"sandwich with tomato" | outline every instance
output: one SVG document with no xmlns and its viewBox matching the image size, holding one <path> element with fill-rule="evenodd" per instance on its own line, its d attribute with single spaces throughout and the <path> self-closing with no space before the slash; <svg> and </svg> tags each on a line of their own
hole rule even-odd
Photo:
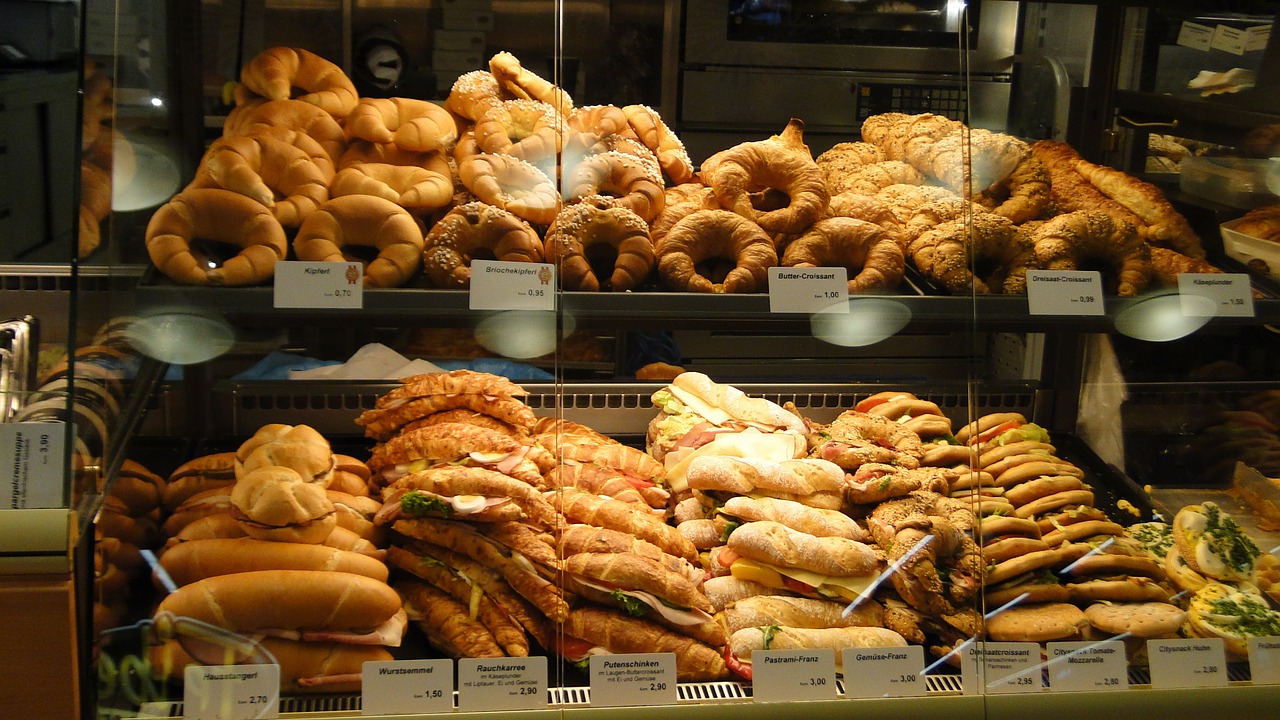
<svg viewBox="0 0 1280 720">
<path fill-rule="evenodd" d="M 1004 412 L 987 414 L 966 425 L 955 433 L 955 438 L 960 444 L 978 447 L 981 453 L 992 447 L 1026 441 L 1049 442 L 1049 434 L 1043 427 L 1028 421 L 1024 415 L 1014 412 Z"/>
</svg>

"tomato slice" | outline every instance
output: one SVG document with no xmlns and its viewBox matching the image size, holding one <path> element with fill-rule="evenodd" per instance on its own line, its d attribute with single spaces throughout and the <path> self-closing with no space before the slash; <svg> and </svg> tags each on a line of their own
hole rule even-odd
<svg viewBox="0 0 1280 720">
<path fill-rule="evenodd" d="M 733 562 L 739 559 L 741 555 L 727 546 L 722 546 L 715 549 L 716 557 L 716 564 L 724 568 L 729 568 Z"/>
<path fill-rule="evenodd" d="M 970 445 L 984 443 L 1004 433 L 1022 426 L 1023 422 L 1015 421 L 1007 421 L 985 431 L 979 434 L 970 440 Z"/>
<path fill-rule="evenodd" d="M 817 592 L 815 587 L 806 583 L 784 576 L 783 580 L 785 588 L 794 592 L 806 595 L 812 595 Z"/>
<path fill-rule="evenodd" d="M 724 651 L 724 659 L 726 666 L 730 671 L 748 681 L 752 681 L 752 667 L 750 663 L 744 663 L 732 654 L 730 647 L 726 645 Z"/>
<path fill-rule="evenodd" d="M 592 643 L 585 640 L 561 634 L 555 640 L 558 654 L 573 662 L 578 662 L 587 657 L 588 653 L 596 646 Z"/>
<path fill-rule="evenodd" d="M 854 406 L 854 410 L 858 412 L 867 412 L 871 409 L 879 405 L 889 401 L 889 397 L 872 396 L 861 401 Z"/>
</svg>

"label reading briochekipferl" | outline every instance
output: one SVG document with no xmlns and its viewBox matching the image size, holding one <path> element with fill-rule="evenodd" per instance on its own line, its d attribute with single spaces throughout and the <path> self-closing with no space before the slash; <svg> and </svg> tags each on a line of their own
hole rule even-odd
<svg viewBox="0 0 1280 720">
<path fill-rule="evenodd" d="M 638 706 L 675 704 L 677 700 L 676 662 L 674 653 L 640 653 L 636 654 L 618 654 L 592 655 L 589 660 L 589 669 L 591 700 L 592 706 Z"/>
<path fill-rule="evenodd" d="M 1188 638 L 1184 639 L 1159 639 L 1146 641 L 1152 688 L 1160 689 L 1223 687 L 1228 683 L 1224 641 L 1220 638 Z"/>
<path fill-rule="evenodd" d="M 842 662 L 845 696 L 853 698 L 900 697 L 924 696 L 927 692 L 923 646 L 910 645 L 906 647 L 842 649 Z"/>
<path fill-rule="evenodd" d="M 425 713 L 448 713 L 454 710 L 453 690 L 454 678 L 452 661 L 445 659 L 426 659 L 395 661 L 369 661 L 362 664 L 362 715 L 410 714 Z"/>
<path fill-rule="evenodd" d="M 818 700 L 829 700 L 837 696 L 834 649 L 825 648 L 806 650 L 758 650 L 751 653 L 753 701 L 761 703 Z"/>
<path fill-rule="evenodd" d="M 1041 647 L 1038 643 L 1020 642 L 983 642 L 968 644 L 961 653 L 961 675 L 964 694 L 1009 694 L 1039 692 L 1043 689 Z"/>
<path fill-rule="evenodd" d="M 1049 685 L 1050 691 L 1063 692 L 1107 691 L 1128 689 L 1127 659 L 1123 642 L 1114 640 L 1094 642 L 1047 642 Z"/>
<path fill-rule="evenodd" d="M 279 693 L 279 666 L 274 664 L 259 665 L 187 666 L 184 671 L 183 716 L 184 720 L 253 720 L 259 718 L 274 718 L 278 717 Z"/>
<path fill-rule="evenodd" d="M 843 267 L 828 267 L 800 268 L 775 266 L 768 269 L 768 284 L 771 313 L 797 313 L 810 314 L 818 312 L 848 312 L 848 296 L 847 269 Z"/>
<path fill-rule="evenodd" d="M 1032 315 L 1098 316 L 1105 315 L 1101 274 L 1097 271 L 1069 271 L 1027 270 L 1028 313 Z"/>
<path fill-rule="evenodd" d="M 547 657 L 541 656 L 491 659 L 462 658 L 458 660 L 458 709 L 463 712 L 508 711 L 538 709 L 547 705 Z"/>
<path fill-rule="evenodd" d="M 345 262 L 280 261 L 274 265 L 273 306 L 277 308 L 357 309 L 363 308 L 363 266 L 359 263 Z"/>
<path fill-rule="evenodd" d="M 469 296 L 469 309 L 475 310 L 555 310 L 556 283 L 555 268 L 553 264 L 482 260 L 472 260 Z"/>
</svg>

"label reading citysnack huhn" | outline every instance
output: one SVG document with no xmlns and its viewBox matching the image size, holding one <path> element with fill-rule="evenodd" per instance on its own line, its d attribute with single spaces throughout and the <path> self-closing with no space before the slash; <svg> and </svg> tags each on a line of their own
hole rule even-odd
<svg viewBox="0 0 1280 720">
<path fill-rule="evenodd" d="M 360 263 L 338 262 L 280 261 L 274 265 L 273 304 L 275 308 L 357 309 L 363 308 L 363 267 Z"/>
<path fill-rule="evenodd" d="M 1127 661 L 1123 642 L 1114 640 L 1097 642 L 1047 642 L 1049 681 L 1049 690 L 1060 692 L 1090 692 L 1128 689 Z"/>
<path fill-rule="evenodd" d="M 258 718 L 274 718 L 278 717 L 279 687 L 279 666 L 274 664 L 259 665 L 187 666 L 184 671 L 183 716 L 186 720 L 252 720 Z"/>
<path fill-rule="evenodd" d="M 1251 637 L 1248 641 L 1248 652 L 1252 684 L 1280 684 L 1280 637 Z"/>
<path fill-rule="evenodd" d="M 463 658 L 458 660 L 458 710 L 466 712 L 531 710 L 545 707 L 547 703 L 547 659 L 544 655 L 535 657 L 488 659 Z"/>
<path fill-rule="evenodd" d="M 556 271 L 552 264 L 480 260 L 472 260 L 469 298 L 469 308 L 473 310 L 555 310 Z"/>
<path fill-rule="evenodd" d="M 447 713 L 453 711 L 453 663 L 447 659 L 428 659 L 430 660 L 370 661 L 362 664 L 362 715 L 373 715 L 423 713 Z"/>
<path fill-rule="evenodd" d="M 63 451 L 68 425 L 58 422 L 22 422 L 0 424 L 0 473 L 9 477 L 8 483 L 4 487 L 5 497 L 0 507 L 11 509 L 64 508 Z"/>
<path fill-rule="evenodd" d="M 771 313 L 801 313 L 810 314 L 822 311 L 848 313 L 847 269 L 843 267 L 796 268 L 786 267 L 770 267 L 768 271 L 768 284 Z"/>
<path fill-rule="evenodd" d="M 885 648 L 842 649 L 842 668 L 856 668 L 856 672 L 845 672 L 844 677 L 845 696 L 853 698 L 899 697 L 923 696 L 927 693 L 923 647 L 918 645 L 901 647 Z"/>
<path fill-rule="evenodd" d="M 1225 687 L 1228 682 L 1224 644 L 1222 638 L 1192 638 L 1188 639 L 1163 639 L 1146 641 L 1152 687 L 1159 689 L 1213 687 Z"/>
<path fill-rule="evenodd" d="M 1213 310 L 1209 314 L 1224 317 L 1253 317 L 1255 313 L 1250 280 L 1246 274 L 1234 273 L 1185 273 L 1178 276 L 1178 284 L 1183 315 L 1192 316 L 1203 316 L 1207 313 L 1198 309 L 1202 303 L 1196 303 L 1191 299 L 1197 296 L 1209 299 L 1213 304 Z"/>
<path fill-rule="evenodd" d="M 761 703 L 818 700 L 829 700 L 837 696 L 834 649 L 827 648 L 806 650 L 759 650 L 751 653 L 753 701 Z"/>
<path fill-rule="evenodd" d="M 1039 643 L 1019 642 L 986 642 L 969 644 L 962 653 L 961 675 L 964 694 L 1008 694 L 1038 692 L 1042 690 L 1041 651 Z"/>
<path fill-rule="evenodd" d="M 591 702 L 592 706 L 631 706 L 675 704 L 678 698 L 676 683 L 676 663 L 674 653 L 641 653 L 637 654 L 611 654 L 590 656 L 589 663 Z"/>
<path fill-rule="evenodd" d="M 1034 315 L 1104 316 L 1101 274 L 1097 271 L 1069 271 L 1027 270 L 1028 313 Z"/>
</svg>

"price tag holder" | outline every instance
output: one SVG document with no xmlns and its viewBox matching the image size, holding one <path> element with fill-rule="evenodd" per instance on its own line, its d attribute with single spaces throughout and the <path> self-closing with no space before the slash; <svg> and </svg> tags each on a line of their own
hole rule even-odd
<svg viewBox="0 0 1280 720">
<path fill-rule="evenodd" d="M 451 713 L 454 708 L 453 692 L 454 682 L 452 661 L 447 659 L 426 659 L 397 661 L 369 661 L 362 664 L 362 715 L 413 714 Z"/>
<path fill-rule="evenodd" d="M 529 263 L 485 260 L 472 260 L 469 299 L 469 308 L 473 310 L 555 310 L 556 275 L 554 265 L 546 263 Z"/>
<path fill-rule="evenodd" d="M 17 423 L 0 423 L 0 468 L 5 468 L 9 476 L 3 508 L 15 509 L 56 508 L 65 507 L 63 462 L 65 441 L 69 426 L 60 422 L 21 422 Z"/>
<path fill-rule="evenodd" d="M 1189 316 L 1215 315 L 1221 317 L 1254 317 L 1255 312 L 1250 281 L 1246 274 L 1234 273 L 1185 273 L 1178 276 L 1178 284 L 1183 314 Z M 1198 297 L 1206 298 L 1212 302 L 1211 309 L 1202 302 L 1195 302 Z"/>
<path fill-rule="evenodd" d="M 187 666 L 184 671 L 183 716 L 186 720 L 250 720 L 258 718 L 277 718 L 279 711 L 279 666 L 274 664 L 259 665 Z"/>
<path fill-rule="evenodd" d="M 962 682 L 965 694 L 1009 694 L 1038 692 L 1043 688 L 1042 677 L 1041 650 L 1039 643 L 1019 642 L 984 642 L 970 644 L 962 654 L 961 667 Z"/>
<path fill-rule="evenodd" d="M 811 314 L 822 311 L 848 313 L 847 269 L 842 267 L 795 268 L 774 266 L 769 268 L 768 282 L 771 313 L 798 313 Z"/>
<path fill-rule="evenodd" d="M 1160 689 L 1225 687 L 1228 683 L 1224 644 L 1222 638 L 1148 639 L 1147 648 L 1152 688 Z"/>
<path fill-rule="evenodd" d="M 904 647 L 842 650 L 842 668 L 856 668 L 857 672 L 846 672 L 843 676 L 846 696 L 857 698 L 896 697 L 917 697 L 926 695 L 925 666 L 922 646 L 912 645 Z"/>
<path fill-rule="evenodd" d="M 1108 691 L 1128 689 L 1127 659 L 1123 642 L 1114 640 L 1098 642 L 1047 642 L 1049 678 L 1050 691 L 1063 692 Z"/>
<path fill-rule="evenodd" d="M 592 655 L 589 660 L 591 702 L 592 706 L 638 706 L 675 704 L 678 699 L 676 683 L 676 663 L 674 653 L 639 653 L 630 654 Z"/>
<path fill-rule="evenodd" d="M 320 309 L 361 309 L 363 305 L 363 266 L 359 263 L 337 262 L 281 261 L 274 265 L 273 307 L 282 309 L 295 308 Z"/>
<path fill-rule="evenodd" d="M 1097 271 L 1069 271 L 1027 270 L 1028 311 L 1031 315 L 1101 316 L 1105 314 L 1101 274 Z"/>
<path fill-rule="evenodd" d="M 1280 684 L 1280 638 L 1274 637 L 1250 637 L 1248 643 L 1248 651 L 1252 683 L 1256 685 L 1261 684 L 1273 685 Z"/>
<path fill-rule="evenodd" d="M 535 657 L 488 659 L 463 658 L 458 661 L 458 710 L 467 712 L 534 710 L 547 706 L 547 657 Z"/>
<path fill-rule="evenodd" d="M 807 650 L 761 650 L 752 652 L 753 701 L 762 703 L 834 699 L 837 694 L 834 650 L 826 648 Z"/>
</svg>

